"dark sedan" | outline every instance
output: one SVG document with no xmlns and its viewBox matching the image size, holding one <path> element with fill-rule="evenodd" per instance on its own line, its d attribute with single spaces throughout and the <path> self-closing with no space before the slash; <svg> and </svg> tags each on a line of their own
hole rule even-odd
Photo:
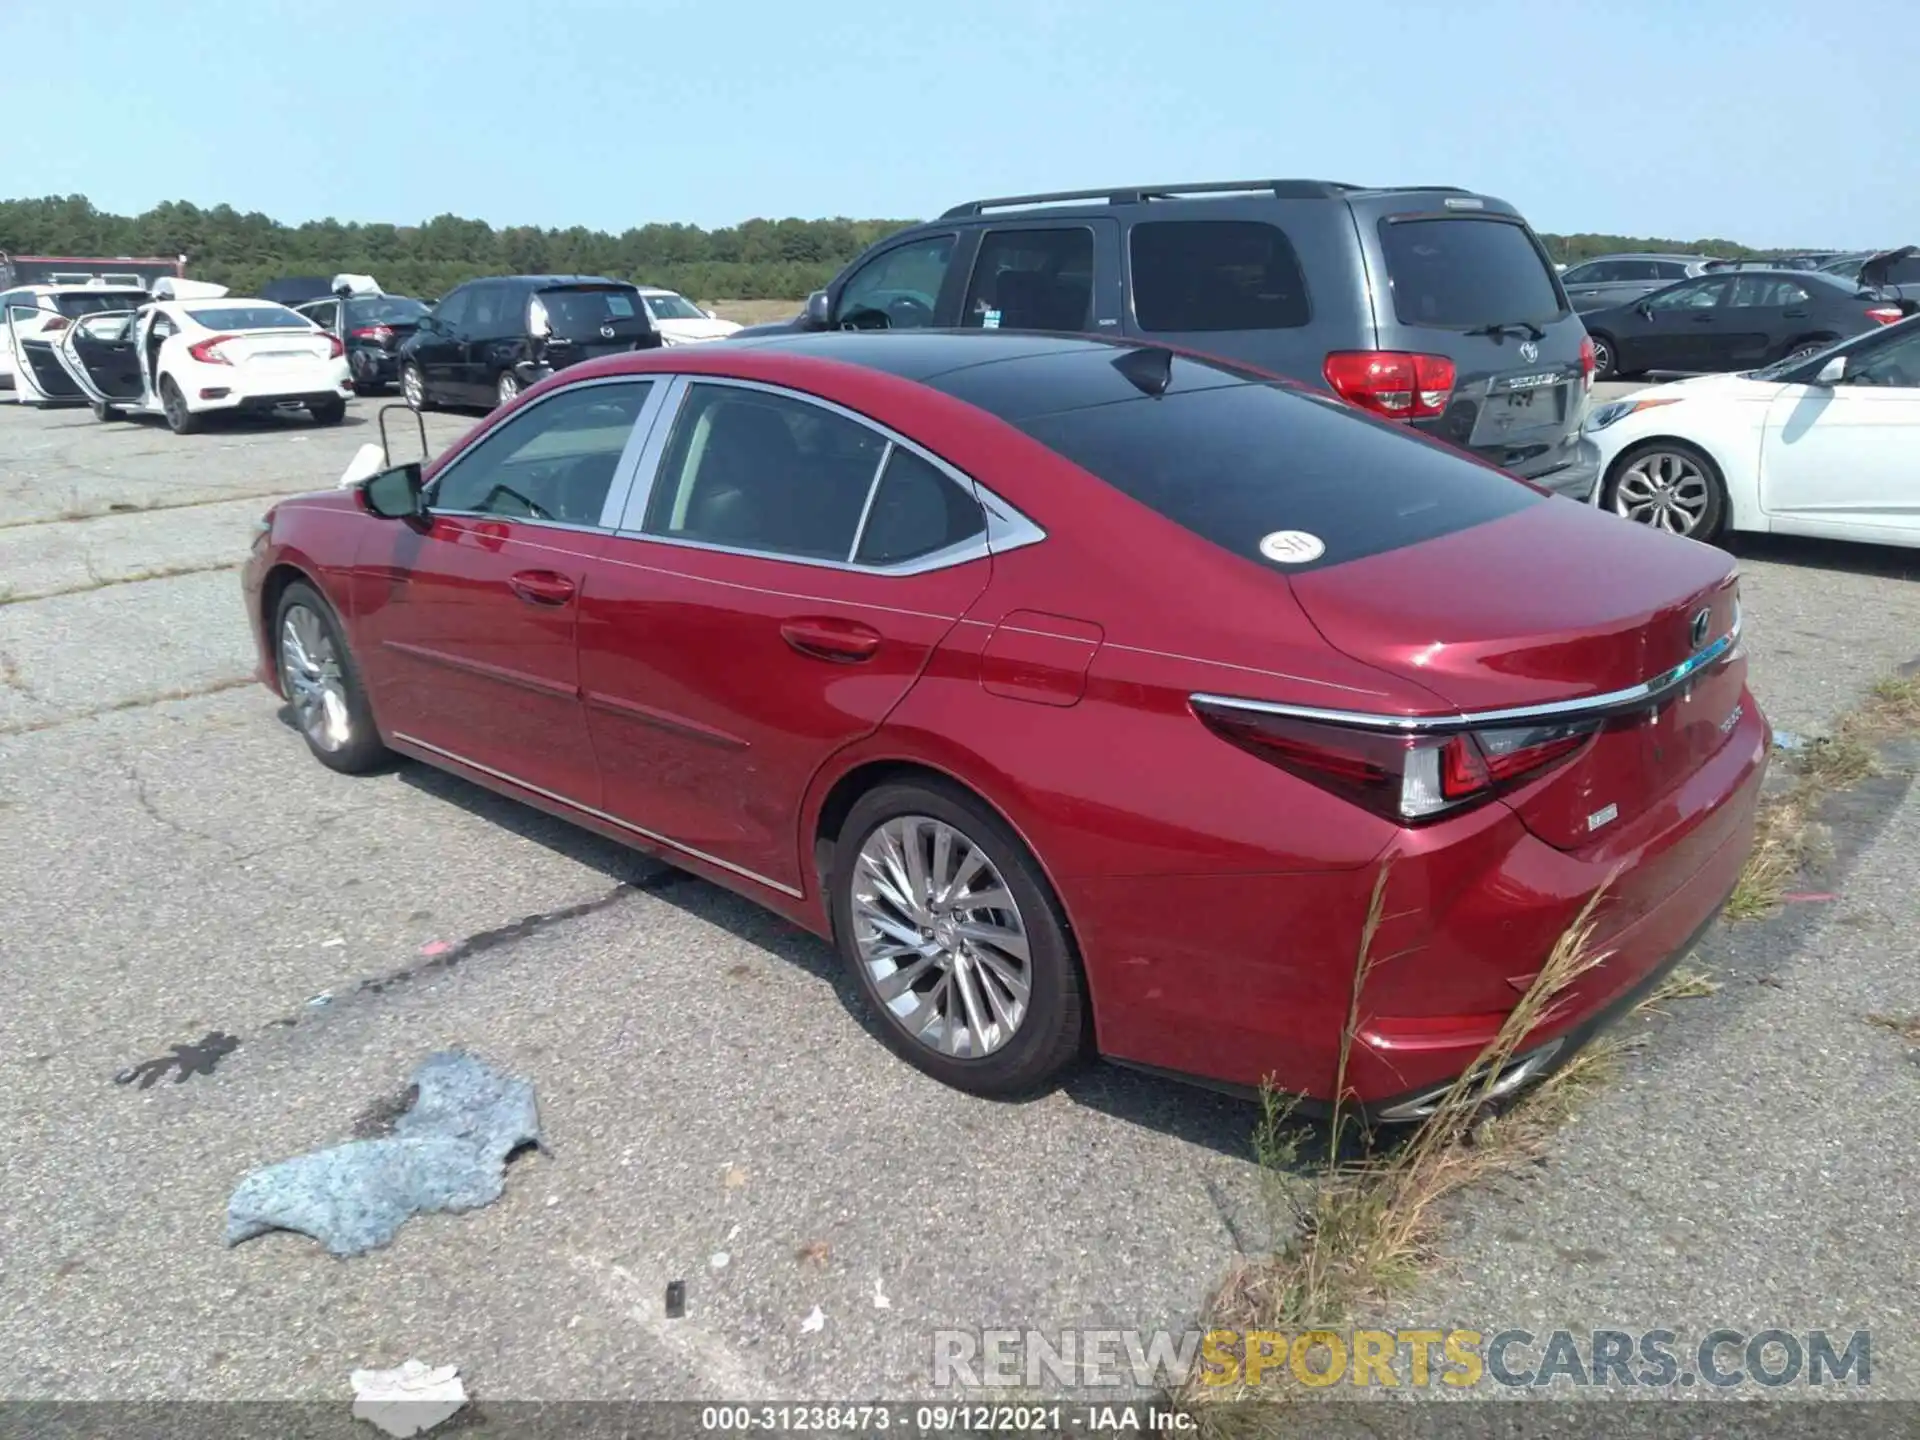
<svg viewBox="0 0 1920 1440">
<path fill-rule="evenodd" d="M 383 294 L 332 297 L 296 307 L 300 312 L 342 340 L 356 392 L 363 395 L 382 392 L 399 381 L 399 349 L 431 307 L 414 297 Z"/>
<path fill-rule="evenodd" d="M 1907 305 L 1878 291 L 1819 272 L 1777 269 L 1742 269 L 1711 274 L 1670 286 L 1633 302 L 1589 312 L 1581 317 L 1595 345 L 1596 379 L 1654 371 L 1709 372 L 1749 369 L 1799 354 L 1810 354 L 1838 341 L 1903 318 Z"/>
</svg>

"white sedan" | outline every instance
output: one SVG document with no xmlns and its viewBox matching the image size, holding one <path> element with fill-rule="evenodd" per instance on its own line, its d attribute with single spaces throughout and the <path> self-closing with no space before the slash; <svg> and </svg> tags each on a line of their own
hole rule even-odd
<svg viewBox="0 0 1920 1440">
<path fill-rule="evenodd" d="M 683 345 L 723 339 L 742 328 L 739 324 L 724 320 L 698 306 L 677 292 L 656 287 L 640 286 L 639 291 L 655 327 L 666 345 Z"/>
<path fill-rule="evenodd" d="M 1591 500 L 1624 518 L 1708 542 L 1728 531 L 1768 532 L 1920 547 L 1920 315 L 1801 358 L 1743 374 L 1705 375 L 1645 389 L 1594 409 L 1584 427 L 1601 449 L 1602 479 Z"/>
<path fill-rule="evenodd" d="M 159 301 L 133 310 L 107 311 L 83 317 L 50 338 L 53 355 L 103 421 L 121 414 L 159 414 L 176 433 L 193 432 L 211 413 L 268 413 L 303 408 L 320 424 L 342 421 L 352 389 L 342 342 L 288 308 L 269 301 L 223 296 Z M 60 398 L 30 385 L 20 398 L 37 403 L 57 403 Z M 19 323 L 10 309 L 9 327 Z"/>
</svg>

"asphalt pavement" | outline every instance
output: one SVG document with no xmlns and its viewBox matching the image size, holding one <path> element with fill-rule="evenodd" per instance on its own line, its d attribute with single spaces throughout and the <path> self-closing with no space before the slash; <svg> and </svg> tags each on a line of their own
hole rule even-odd
<svg viewBox="0 0 1920 1440">
<path fill-rule="evenodd" d="M 357 401 L 340 428 L 277 420 L 179 438 L 156 426 L 0 405 L 0 967 L 9 994 L 0 1009 L 0 1395 L 79 1398 L 344 1398 L 348 1370 L 416 1358 L 460 1365 L 472 1393 L 500 1399 L 925 1395 L 934 1329 L 1185 1326 L 1236 1255 L 1266 1241 L 1247 1105 L 1103 1066 L 1026 1105 L 978 1102 L 924 1080 L 877 1044 L 825 946 L 708 885 L 419 765 L 352 780 L 314 764 L 271 695 L 255 685 L 235 569 L 270 498 L 330 484 L 375 429 L 377 402 Z M 1451 1317 L 1720 1314 L 1864 1315 L 1892 1327 L 1915 1288 L 1904 1210 L 1916 1070 L 1900 1041 L 1858 1019 L 1865 1010 L 1917 1010 L 1910 854 L 1920 819 L 1903 791 L 1863 819 L 1831 904 L 1707 943 L 1727 988 L 1656 1029 L 1524 1193 L 1469 1199 L 1453 1238 L 1463 1262 L 1422 1303 Z M 370 1132 L 426 1054 L 455 1045 L 535 1084 L 549 1148 L 514 1160 L 494 1206 L 410 1220 L 390 1249 L 339 1262 L 296 1235 L 222 1245 L 225 1198 L 251 1168 Z M 1920 553 L 1770 542 L 1743 547 L 1755 690 L 1777 723 L 1815 734 L 1875 677 L 1920 652 Z M 114 1083 L 131 1066 L 172 1056 L 156 1084 Z M 429 443 L 442 447 L 476 417 L 432 416 Z M 664 1295 L 684 1280 L 688 1313 L 667 1319 Z"/>
</svg>

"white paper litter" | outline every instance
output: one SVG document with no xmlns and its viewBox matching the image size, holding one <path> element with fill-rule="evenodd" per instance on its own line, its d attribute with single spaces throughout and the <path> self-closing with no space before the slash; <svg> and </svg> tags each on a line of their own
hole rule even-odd
<svg viewBox="0 0 1920 1440">
<path fill-rule="evenodd" d="M 826 1317 L 822 1309 L 817 1304 L 809 1314 L 800 1324 L 801 1333 L 816 1333 L 822 1331 L 826 1323 Z"/>
<path fill-rule="evenodd" d="M 461 1409 L 467 1398 L 455 1365 L 431 1367 L 410 1357 L 401 1367 L 389 1370 L 354 1370 L 349 1377 L 355 1394 L 352 1417 L 369 1422 L 394 1437 L 408 1437 L 433 1429 Z"/>
<path fill-rule="evenodd" d="M 881 1279 L 876 1277 L 873 1291 L 872 1302 L 875 1309 L 882 1310 L 888 1310 L 892 1308 L 892 1302 L 883 1290 Z"/>
<path fill-rule="evenodd" d="M 726 1268 L 730 1262 L 730 1254 L 725 1251 L 719 1251 L 712 1254 L 709 1261 L 710 1267 L 716 1271 Z"/>
</svg>

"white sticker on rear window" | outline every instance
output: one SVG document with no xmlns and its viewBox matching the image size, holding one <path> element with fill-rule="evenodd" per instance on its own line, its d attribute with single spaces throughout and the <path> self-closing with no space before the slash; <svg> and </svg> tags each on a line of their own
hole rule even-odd
<svg viewBox="0 0 1920 1440">
<path fill-rule="evenodd" d="M 989 329 L 997 329 L 1001 322 L 1001 311 L 997 309 L 989 309 L 984 312 L 982 319 L 982 328 Z"/>
<path fill-rule="evenodd" d="M 633 316 L 635 312 L 631 300 L 624 295 L 608 294 L 607 299 L 608 308 L 611 315 L 622 318 L 628 318 Z"/>
<path fill-rule="evenodd" d="M 1288 530 L 1269 533 L 1259 541 L 1259 552 L 1269 560 L 1283 564 L 1304 564 L 1320 558 L 1325 552 L 1324 542 L 1318 537 L 1307 532 Z"/>
</svg>

